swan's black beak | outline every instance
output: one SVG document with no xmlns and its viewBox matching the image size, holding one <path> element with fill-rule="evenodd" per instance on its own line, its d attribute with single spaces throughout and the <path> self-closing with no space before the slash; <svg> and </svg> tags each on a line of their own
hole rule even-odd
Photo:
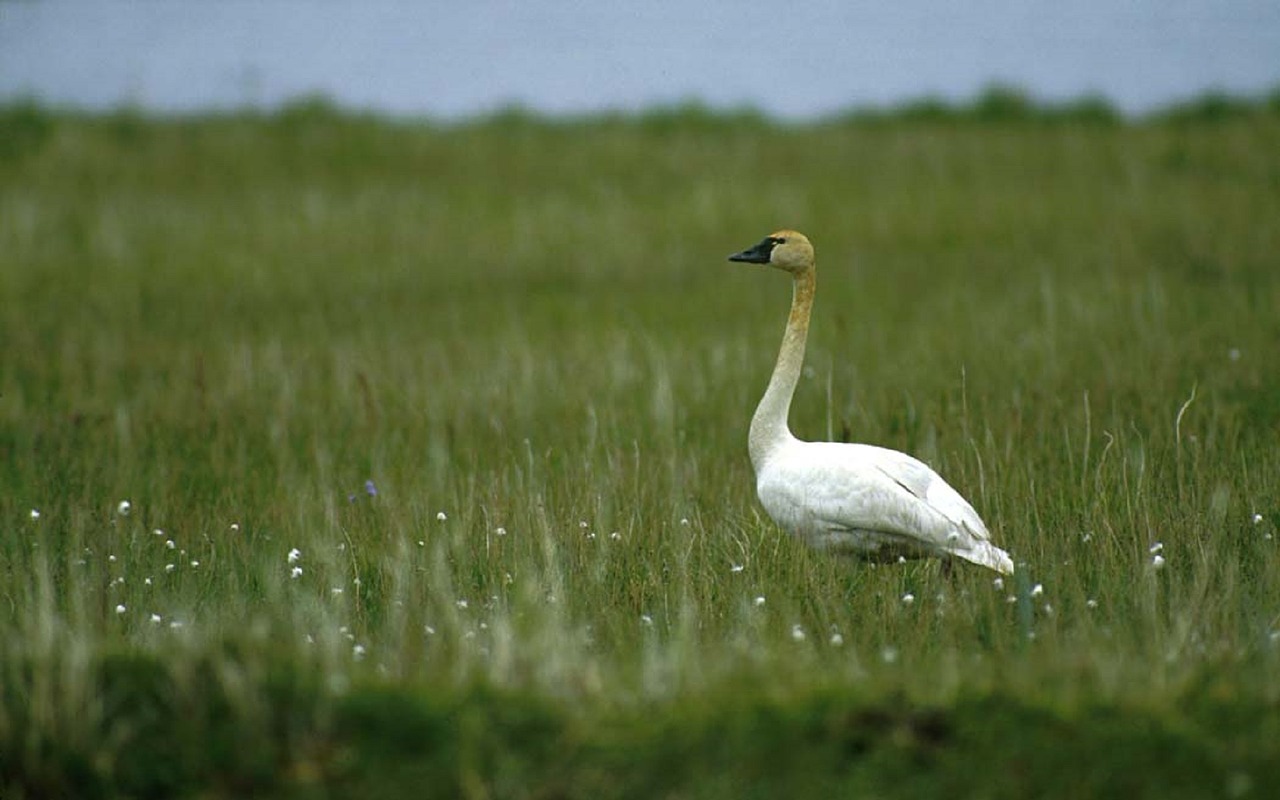
<svg viewBox="0 0 1280 800">
<path fill-rule="evenodd" d="M 748 249 L 729 256 L 728 260 L 738 262 L 765 264 L 770 262 L 771 253 L 777 242 L 773 237 L 767 237 L 756 245 Z"/>
</svg>

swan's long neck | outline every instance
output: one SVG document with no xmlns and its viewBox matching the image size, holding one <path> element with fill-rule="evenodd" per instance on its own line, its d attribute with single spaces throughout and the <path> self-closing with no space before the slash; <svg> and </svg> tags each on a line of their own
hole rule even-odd
<svg viewBox="0 0 1280 800">
<path fill-rule="evenodd" d="M 749 431 L 749 453 L 754 470 L 758 473 L 771 452 L 794 438 L 788 427 L 789 408 L 802 368 L 816 282 L 815 269 L 811 266 L 794 274 L 793 299 L 790 313 L 775 367 L 770 382 L 753 416 Z"/>
</svg>

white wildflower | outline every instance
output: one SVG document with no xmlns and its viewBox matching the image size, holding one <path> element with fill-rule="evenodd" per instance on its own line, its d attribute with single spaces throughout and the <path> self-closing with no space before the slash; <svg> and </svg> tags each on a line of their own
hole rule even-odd
<svg viewBox="0 0 1280 800">
<path fill-rule="evenodd" d="M 291 569 L 290 574 L 291 579 L 296 579 L 300 577 L 303 573 L 303 567 L 296 566 Z"/>
<path fill-rule="evenodd" d="M 1030 597 L 1038 597 L 1044 594 L 1044 589 L 1042 585 L 1038 583 L 1033 586 L 1030 592 Z"/>
<path fill-rule="evenodd" d="M 806 636 L 801 625 L 797 624 L 793 624 L 791 631 L 791 637 L 793 641 L 800 642 L 805 641 Z"/>
<path fill-rule="evenodd" d="M 1004 587 L 1004 581 L 1002 577 L 997 577 L 993 579 L 993 585 L 996 590 L 1002 590 Z"/>
<path fill-rule="evenodd" d="M 131 512 L 132 506 L 131 502 L 128 500 L 123 500 L 118 503 L 117 510 L 118 514 L 122 516 L 126 516 Z"/>
<path fill-rule="evenodd" d="M 443 511 L 439 511 L 436 516 L 437 521 L 442 522 L 447 521 L 448 518 L 446 513 Z"/>
<path fill-rule="evenodd" d="M 842 635 L 838 632 L 834 632 L 831 636 L 829 641 L 831 645 L 837 647 L 842 646 L 844 641 Z"/>
<path fill-rule="evenodd" d="M 1152 567 L 1156 570 L 1162 569 L 1165 563 L 1165 559 L 1162 555 L 1156 554 L 1158 555 L 1153 556 L 1151 563 Z"/>
<path fill-rule="evenodd" d="M 1154 555 L 1160 553 L 1163 549 L 1163 542 L 1156 542 L 1149 547 L 1149 553 Z"/>
<path fill-rule="evenodd" d="M 115 614 L 123 614 L 128 610 L 124 604 L 119 604 L 115 606 Z"/>
<path fill-rule="evenodd" d="M 753 602 L 755 606 L 758 607 L 765 605 L 767 599 L 763 596 L 756 596 Z"/>
<path fill-rule="evenodd" d="M 154 624 L 159 624 L 162 620 L 162 616 L 156 613 L 152 613 L 149 618 L 150 622 Z"/>
<path fill-rule="evenodd" d="M 291 548 L 287 555 L 287 564 L 295 564 L 301 557 L 302 553 L 298 548 Z"/>
<path fill-rule="evenodd" d="M 731 573 L 741 573 L 744 569 L 744 565 L 738 564 L 732 564 L 730 569 Z"/>
<path fill-rule="evenodd" d="M 30 511 L 30 519 L 34 520 L 38 520 L 41 516 L 41 512 L 37 509 L 33 508 Z"/>
<path fill-rule="evenodd" d="M 903 603 L 907 605 L 914 603 L 915 599 L 914 594 L 910 593 L 906 593 L 901 598 Z"/>
</svg>

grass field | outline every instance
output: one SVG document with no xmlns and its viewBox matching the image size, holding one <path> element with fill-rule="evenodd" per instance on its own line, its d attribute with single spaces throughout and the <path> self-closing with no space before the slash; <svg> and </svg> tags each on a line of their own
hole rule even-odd
<svg viewBox="0 0 1280 800">
<path fill-rule="evenodd" d="M 62 115 L 18 105 L 0 116 L 0 797 L 374 797 L 1265 796 L 1280 775 L 1280 112 L 1227 106 L 1133 123 L 1085 111 L 1043 118 L 995 104 L 988 114 L 917 113 L 782 127 L 750 114 L 718 116 L 692 109 L 551 123 L 516 112 L 457 126 L 386 122 L 303 103 L 277 115 L 173 120 Z M 756 505 L 745 428 L 772 366 L 791 291 L 785 276 L 724 259 L 783 225 L 806 231 L 817 245 L 819 289 L 805 375 L 791 413 L 802 438 L 852 439 L 911 451 L 972 500 L 1020 569 L 1000 587 L 978 567 L 944 575 L 935 562 L 875 567 L 825 558 L 782 536 Z"/>
</svg>

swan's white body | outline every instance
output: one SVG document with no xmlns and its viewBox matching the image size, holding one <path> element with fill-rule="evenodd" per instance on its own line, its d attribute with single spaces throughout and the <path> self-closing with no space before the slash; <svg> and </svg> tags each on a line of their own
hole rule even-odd
<svg viewBox="0 0 1280 800">
<path fill-rule="evenodd" d="M 757 476 L 757 493 L 764 508 L 779 526 L 814 548 L 882 560 L 931 556 L 960 558 L 1011 575 L 1015 566 L 1006 552 L 991 544 L 986 526 L 971 505 L 927 465 L 904 453 L 870 445 L 801 441 L 790 432 L 787 421 L 790 404 L 802 367 L 815 285 L 813 249 L 804 235 L 785 230 L 769 237 L 754 248 L 732 256 L 732 260 L 771 264 L 792 273 L 794 280 L 793 304 L 774 373 L 752 420 L 749 439 L 751 460 Z"/>
</svg>

